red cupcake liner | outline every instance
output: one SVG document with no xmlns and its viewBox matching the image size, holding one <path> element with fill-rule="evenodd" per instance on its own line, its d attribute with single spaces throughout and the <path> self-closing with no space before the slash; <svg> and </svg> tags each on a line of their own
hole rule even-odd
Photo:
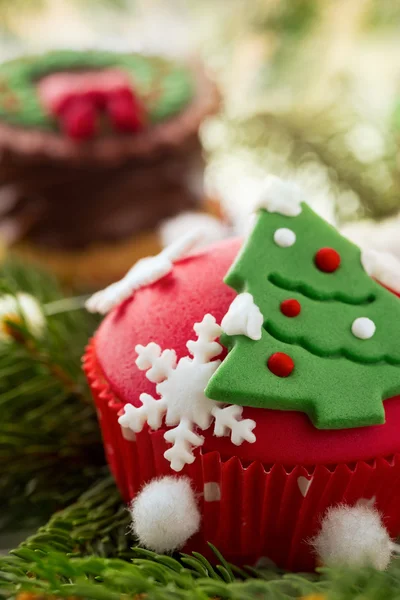
<svg viewBox="0 0 400 600">
<path fill-rule="evenodd" d="M 152 431 L 147 428 L 129 440 L 124 438 L 117 418 L 124 405 L 115 397 L 98 364 L 93 341 L 87 350 L 84 366 L 98 410 L 107 459 L 125 502 L 131 501 L 147 481 L 164 475 L 189 477 L 196 492 L 202 517 L 201 530 L 189 542 L 184 551 L 196 550 L 214 559 L 207 542 L 214 544 L 227 560 L 238 565 L 254 565 L 267 559 L 284 568 L 292 570 L 312 570 L 315 566 L 315 557 L 309 541 L 319 530 L 321 519 L 328 507 L 344 503 L 352 506 L 362 499 L 370 500 L 384 516 L 385 525 L 393 538 L 400 534 L 400 454 L 391 457 L 330 466 L 318 465 L 312 468 L 299 465 L 289 468 L 279 464 L 267 465 L 257 461 L 246 464 L 236 456 L 226 459 L 217 452 L 202 453 L 201 449 L 196 451 L 196 460 L 179 474 L 173 472 L 163 455 L 169 446 L 164 439 L 164 430 Z"/>
</svg>

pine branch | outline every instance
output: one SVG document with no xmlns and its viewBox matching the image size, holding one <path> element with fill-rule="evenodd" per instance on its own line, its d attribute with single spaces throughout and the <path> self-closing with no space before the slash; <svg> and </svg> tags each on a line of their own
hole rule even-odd
<svg viewBox="0 0 400 600">
<path fill-rule="evenodd" d="M 10 595 L 22 590 L 27 590 L 64 597 L 72 595 L 87 598 L 113 598 L 129 591 L 129 599 L 143 592 L 149 598 L 176 598 L 243 597 L 241 579 L 250 579 L 249 573 L 233 568 L 240 580 L 235 581 L 231 568 L 219 554 L 221 564 L 214 567 L 201 555 L 162 556 L 146 550 L 130 547 L 135 540 L 128 534 L 129 516 L 121 501 L 112 479 L 108 476 L 100 481 L 82 496 L 77 503 L 53 516 L 50 521 L 9 556 L 0 560 L 0 582 Z M 271 572 L 267 575 L 260 572 L 254 573 L 270 581 L 279 580 L 280 574 Z M 252 585 L 257 592 L 266 586 L 260 582 Z M 238 586 L 235 595 L 231 595 L 231 586 Z M 292 587 L 285 583 L 283 588 Z"/>
<path fill-rule="evenodd" d="M 342 569 L 320 570 L 320 574 L 287 574 L 274 569 L 238 568 L 229 564 L 216 552 L 215 567 L 198 553 L 166 556 L 131 546 L 134 541 L 128 534 L 129 517 L 111 478 L 107 476 L 82 495 L 75 504 L 53 516 L 50 522 L 8 556 L 0 558 L 0 597 L 9 598 L 29 599 L 22 592 L 39 594 L 41 600 L 51 595 L 52 600 L 72 597 L 83 600 L 131 600 L 135 598 L 165 600 L 207 600 L 213 598 L 236 600 L 253 600 L 264 598 L 281 600 L 315 594 L 346 600 L 357 597 L 372 600 L 397 600 L 400 583 L 400 560 L 394 560 L 387 573 L 369 569 L 349 570 Z"/>
<path fill-rule="evenodd" d="M 50 354 L 40 347 L 38 340 L 34 338 L 24 324 L 14 322 L 13 320 L 5 319 L 5 325 L 8 333 L 20 347 L 22 347 L 33 362 L 42 365 L 55 380 L 59 382 L 64 390 L 69 394 L 73 395 L 80 399 L 82 402 L 91 403 L 91 400 L 83 387 L 78 384 L 65 370 L 61 365 L 56 363 Z"/>
<path fill-rule="evenodd" d="M 72 502 L 98 475 L 99 469 L 104 463 L 103 450 L 96 416 L 84 375 L 81 369 L 81 358 L 86 343 L 98 322 L 84 311 L 75 310 L 47 316 L 42 336 L 34 336 L 23 316 L 4 319 L 0 325 L 8 333 L 10 341 L 0 341 L 0 407 L 2 414 L 0 428 L 0 529 L 31 524 L 47 518 L 54 511 Z M 52 276 L 16 263 L 6 263 L 0 274 L 0 285 L 2 294 L 16 295 L 20 290 L 33 295 L 43 306 L 63 298 L 62 292 Z"/>
</svg>

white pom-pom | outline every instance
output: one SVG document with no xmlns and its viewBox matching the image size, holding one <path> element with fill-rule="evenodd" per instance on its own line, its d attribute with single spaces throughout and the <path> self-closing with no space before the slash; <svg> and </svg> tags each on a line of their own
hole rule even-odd
<svg viewBox="0 0 400 600">
<path fill-rule="evenodd" d="M 384 570 L 388 567 L 392 553 L 395 548 L 382 522 L 379 512 L 372 507 L 360 502 L 352 507 L 343 505 L 330 508 L 322 521 L 320 533 L 311 541 L 322 564 L 331 567 L 344 566 L 357 568 L 371 566 L 379 570 Z"/>
<path fill-rule="evenodd" d="M 132 528 L 142 545 L 159 553 L 171 552 L 183 547 L 189 538 L 199 530 L 201 517 L 196 501 L 194 492 L 188 478 L 178 478 L 167 476 L 160 479 L 154 480 L 147 484 L 132 503 L 130 511 L 132 518 Z"/>
<path fill-rule="evenodd" d="M 274 213 L 279 213 L 283 215 L 293 217 L 298 216 L 301 212 L 301 202 L 304 200 L 301 188 L 293 182 L 289 181 L 284 181 L 277 177 L 270 174 L 266 179 L 260 194 L 256 201 L 254 211 L 263 208 L 269 212 Z"/>
</svg>

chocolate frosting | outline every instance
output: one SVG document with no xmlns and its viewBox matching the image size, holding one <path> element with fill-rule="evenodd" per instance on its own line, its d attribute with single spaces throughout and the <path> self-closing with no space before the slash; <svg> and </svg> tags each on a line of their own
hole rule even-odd
<svg viewBox="0 0 400 600">
<path fill-rule="evenodd" d="M 195 79 L 195 93 L 188 105 L 177 114 L 134 135 L 109 135 L 78 144 L 55 132 L 19 127 L 0 121 L 0 238 L 10 245 L 20 241 L 32 242 L 42 248 L 79 250 L 95 243 L 119 241 L 155 228 L 160 222 L 181 212 L 201 208 L 202 190 L 193 188 L 193 181 L 200 180 L 203 167 L 197 129 L 205 117 L 215 112 L 219 105 L 219 95 L 215 86 L 208 78 L 202 68 L 196 65 L 194 69 Z"/>
<path fill-rule="evenodd" d="M 82 249 L 94 242 L 110 242 L 123 239 L 154 228 L 163 220 L 184 211 L 198 208 L 201 202 L 201 196 L 191 183 L 195 178 L 196 172 L 201 175 L 202 163 L 200 146 L 196 135 L 178 150 L 148 159 L 132 159 L 119 166 L 85 166 L 63 165 L 58 162 L 37 164 L 4 154 L 0 168 L 0 236 L 10 244 L 22 240 L 29 240 L 42 247 L 64 249 Z"/>
</svg>

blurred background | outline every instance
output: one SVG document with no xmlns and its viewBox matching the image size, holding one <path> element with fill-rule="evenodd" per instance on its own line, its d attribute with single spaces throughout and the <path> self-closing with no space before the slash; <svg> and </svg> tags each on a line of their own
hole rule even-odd
<svg viewBox="0 0 400 600">
<path fill-rule="evenodd" d="M 310 205 L 358 242 L 390 250 L 400 256 L 400 218 L 396 216 L 400 206 L 399 130 L 400 126 L 400 0 L 34 0 L 1 0 L 0 5 L 0 59 L 56 48 L 102 48 L 125 51 L 135 50 L 185 57 L 199 54 L 218 83 L 224 99 L 222 112 L 202 125 L 201 138 L 207 155 L 206 184 L 208 194 L 222 199 L 225 208 L 239 233 L 251 206 L 251 199 L 266 172 L 296 179 L 307 191 Z"/>
</svg>

